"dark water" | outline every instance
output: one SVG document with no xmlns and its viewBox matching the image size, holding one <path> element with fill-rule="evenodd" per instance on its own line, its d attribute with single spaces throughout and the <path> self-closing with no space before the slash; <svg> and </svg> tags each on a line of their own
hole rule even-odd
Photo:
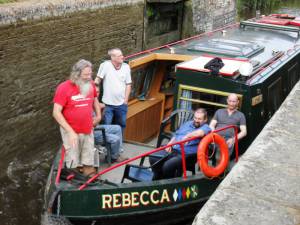
<svg viewBox="0 0 300 225">
<path fill-rule="evenodd" d="M 43 201 L 43 193 L 48 174 L 54 154 L 53 150 L 45 149 L 39 149 L 40 153 L 36 155 L 31 155 L 31 158 L 27 155 L 16 155 L 10 162 L 6 159 L 0 158 L 0 225 L 36 225 L 40 224 Z M 299 15 L 300 11 L 300 1 L 290 1 L 286 0 L 277 8 L 271 9 L 267 12 L 261 12 L 261 14 L 278 13 L 286 13 L 295 15 Z M 255 12 L 243 11 L 245 13 L 238 16 L 241 18 L 250 18 L 255 16 Z M 27 157 L 29 158 L 27 163 L 23 163 Z M 191 224 L 190 220 L 185 224 Z M 7 165 L 8 162 L 8 167 L 2 165 Z"/>
<path fill-rule="evenodd" d="M 45 151 L 34 159 L 25 164 L 23 158 L 29 156 L 17 156 L 11 161 L 6 169 L 1 169 L 0 188 L 0 225 L 19 225 L 23 224 L 30 225 L 36 225 L 40 224 L 40 219 L 41 209 L 43 202 L 42 196 L 43 196 L 44 189 L 53 155 L 53 152 Z"/>
<path fill-rule="evenodd" d="M 284 0 L 278 1 L 280 0 L 273 0 L 273 3 L 269 7 L 261 9 L 259 9 L 260 14 L 263 15 L 267 15 L 273 13 L 278 13 L 289 14 L 293 15 L 300 16 L 300 1 L 298 0 Z M 256 15 L 257 9 L 250 9 L 246 6 L 249 6 L 250 2 L 249 0 L 237 0 L 238 13 L 238 17 L 237 20 L 243 20 L 255 17 Z"/>
</svg>

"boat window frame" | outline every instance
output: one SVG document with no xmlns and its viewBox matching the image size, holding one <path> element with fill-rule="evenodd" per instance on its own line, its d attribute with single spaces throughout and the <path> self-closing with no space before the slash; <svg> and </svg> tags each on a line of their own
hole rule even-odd
<svg viewBox="0 0 300 225">
<path fill-rule="evenodd" d="M 227 104 L 224 104 L 212 102 L 196 99 L 190 99 L 186 97 L 182 97 L 182 94 L 183 90 L 200 92 L 201 93 L 218 95 L 221 96 L 226 97 L 235 92 L 228 92 L 211 89 L 197 87 L 188 85 L 180 84 L 179 85 L 178 89 L 177 104 L 177 108 L 180 108 L 180 102 L 181 100 L 191 102 L 198 103 L 215 106 L 222 108 L 227 108 Z M 241 109 L 243 97 L 243 95 L 235 93 L 238 97 L 239 101 L 238 109 Z"/>
</svg>

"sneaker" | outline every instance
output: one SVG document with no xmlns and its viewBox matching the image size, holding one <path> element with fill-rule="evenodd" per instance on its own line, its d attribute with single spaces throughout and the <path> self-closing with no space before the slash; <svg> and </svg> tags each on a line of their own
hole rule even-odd
<svg viewBox="0 0 300 225">
<path fill-rule="evenodd" d="M 115 163 L 113 162 L 119 163 L 129 159 L 130 158 L 120 156 L 116 159 L 112 159 L 112 163 Z"/>
<path fill-rule="evenodd" d="M 105 147 L 100 145 L 96 145 L 94 150 L 99 152 L 99 154 L 106 154 L 107 152 L 106 148 Z"/>
</svg>

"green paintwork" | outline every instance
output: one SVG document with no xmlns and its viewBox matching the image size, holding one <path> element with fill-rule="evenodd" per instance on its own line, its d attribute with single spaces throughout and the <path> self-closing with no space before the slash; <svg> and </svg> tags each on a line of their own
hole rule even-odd
<svg viewBox="0 0 300 225">
<path fill-rule="evenodd" d="M 250 27 L 240 28 L 237 24 L 227 29 L 226 36 L 222 36 L 221 32 L 217 32 L 172 45 L 175 50 L 175 54 L 201 55 L 201 52 L 187 50 L 187 46 L 214 38 L 233 39 L 237 41 L 251 41 L 263 46 L 263 50 L 254 55 L 250 59 L 258 62 L 262 65 L 272 58 L 275 50 L 286 54 L 271 66 L 261 67 L 262 71 L 258 76 L 250 78 L 213 76 L 208 73 L 178 67 L 176 73 L 174 109 L 178 107 L 178 94 L 180 85 L 209 89 L 217 92 L 236 93 L 242 96 L 240 110 L 246 115 L 248 135 L 240 144 L 242 154 L 275 112 L 299 79 L 300 75 L 300 42 L 294 33 L 274 30 L 267 30 Z M 116 184 L 100 183 L 89 186 L 82 191 L 77 190 L 79 186 L 62 180 L 58 186 L 54 185 L 59 158 L 59 154 L 54 163 L 52 172 L 50 174 L 45 196 L 46 208 L 51 209 L 54 214 L 62 215 L 74 220 L 81 219 L 104 221 L 108 218 L 119 218 L 123 216 L 135 218 L 136 215 L 146 216 L 153 219 L 158 217 L 163 225 L 165 221 L 174 221 L 180 218 L 188 217 L 206 201 L 221 181 L 221 179 L 208 179 L 200 175 L 189 176 L 186 180 L 182 178 L 167 179 L 158 181 L 123 184 Z M 154 201 L 166 191 L 169 201 L 158 203 L 141 204 L 142 200 L 148 202 L 150 193 L 156 192 Z M 134 194 L 134 204 L 140 203 L 135 206 L 118 207 L 121 195 L 126 196 Z M 174 200 L 175 190 L 191 190 L 193 186 L 195 191 L 193 196 Z M 115 194 L 116 208 L 103 208 L 102 196 L 111 196 Z M 152 51 L 152 52 L 172 54 L 167 46 Z M 152 53 L 146 52 L 126 59 L 129 61 Z M 261 95 L 262 99 L 256 104 L 252 104 L 253 98 Z M 186 214 L 179 213 L 186 207 L 190 208 Z M 172 213 L 172 218 L 166 217 Z M 210 54 L 221 57 L 223 55 Z M 123 224 L 129 223 L 126 219 Z M 140 200 L 142 193 L 144 197 Z"/>
</svg>

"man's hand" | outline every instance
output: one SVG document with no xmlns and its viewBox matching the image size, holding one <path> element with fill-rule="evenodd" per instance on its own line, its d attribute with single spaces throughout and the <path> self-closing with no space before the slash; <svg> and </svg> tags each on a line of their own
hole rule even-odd
<svg viewBox="0 0 300 225">
<path fill-rule="evenodd" d="M 72 148 L 75 148 L 77 146 L 78 142 L 78 134 L 76 134 L 73 130 L 72 132 L 68 132 L 69 143 Z"/>
<path fill-rule="evenodd" d="M 165 149 L 166 152 L 171 153 L 172 151 L 172 147 L 169 147 Z"/>
<path fill-rule="evenodd" d="M 98 125 L 101 120 L 101 114 L 100 116 L 96 117 L 98 116 L 94 117 L 93 118 L 93 125 L 94 127 Z"/>
<path fill-rule="evenodd" d="M 234 138 L 229 138 L 226 142 L 228 146 L 228 148 L 231 148 L 233 146 L 234 142 Z"/>
</svg>

